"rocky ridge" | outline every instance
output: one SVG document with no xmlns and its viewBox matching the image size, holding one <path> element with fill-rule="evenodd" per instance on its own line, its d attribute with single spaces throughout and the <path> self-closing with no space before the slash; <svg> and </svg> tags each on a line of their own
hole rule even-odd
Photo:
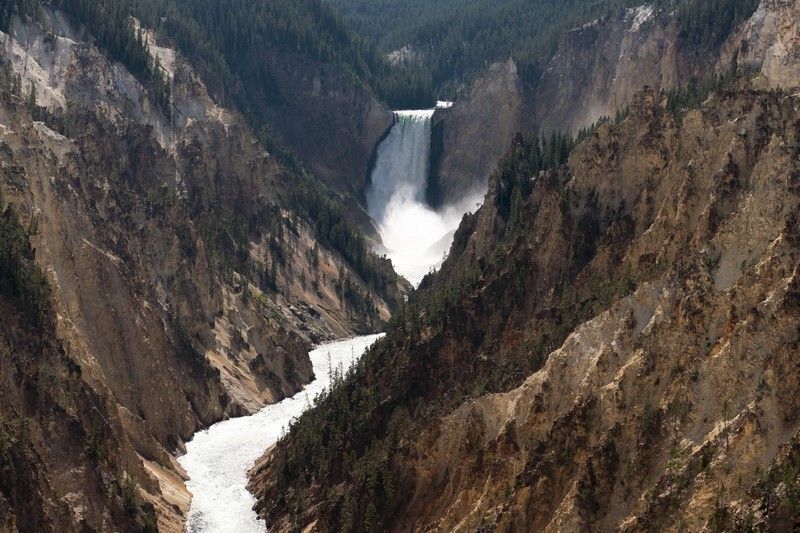
<svg viewBox="0 0 800 533">
<path fill-rule="evenodd" d="M 798 99 L 789 93 L 742 88 L 713 95 L 700 109 L 672 114 L 665 98 L 651 89 L 637 95 L 624 122 L 602 125 L 574 149 L 565 167 L 531 175 L 526 170 L 534 147 L 518 138 L 492 178 L 483 208 L 465 218 L 442 272 L 423 281 L 422 289 L 340 392 L 308 414 L 255 472 L 251 486 L 259 496 L 259 511 L 277 531 L 314 523 L 317 530 L 337 529 L 553 531 L 594 529 L 785 530 L 800 519 L 796 496 L 800 481 L 796 393 L 798 234 Z M 340 457 L 325 441 L 343 439 L 356 456 Z M 364 403 L 369 407 L 360 416 L 337 417 Z"/>
</svg>

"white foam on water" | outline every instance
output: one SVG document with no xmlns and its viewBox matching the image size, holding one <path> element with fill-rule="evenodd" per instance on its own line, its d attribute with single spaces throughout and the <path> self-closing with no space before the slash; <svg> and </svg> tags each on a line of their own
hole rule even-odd
<svg viewBox="0 0 800 533">
<path fill-rule="evenodd" d="M 424 200 L 428 181 L 431 131 L 431 120 L 435 109 L 425 110 L 397 111 L 395 124 L 378 148 L 376 162 L 371 177 L 371 184 L 366 196 L 369 215 L 376 221 L 385 252 L 392 261 L 396 271 L 417 286 L 425 275 L 440 265 L 451 244 L 453 235 L 459 224 L 464 213 L 473 209 L 483 198 L 483 193 L 476 193 L 457 203 L 435 210 Z"/>
<path fill-rule="evenodd" d="M 310 355 L 316 379 L 295 396 L 265 407 L 253 415 L 223 421 L 195 434 L 179 461 L 189 476 L 187 487 L 193 496 L 187 523 L 189 532 L 237 533 L 264 532 L 265 525 L 254 512 L 255 498 L 246 488 L 248 471 L 269 446 L 277 442 L 292 420 L 309 408 L 317 395 L 330 385 L 330 366 L 346 371 L 381 335 L 372 335 L 326 344 L 312 351 Z M 396 123 L 379 147 L 367 199 L 369 213 L 377 223 L 382 242 L 397 271 L 416 286 L 427 273 L 441 264 L 464 213 L 473 209 L 484 195 L 477 193 L 456 204 L 435 211 L 424 201 L 429 172 L 431 120 L 435 110 L 396 111 Z M 448 102 L 441 102 L 438 107 L 448 107 Z"/>
<path fill-rule="evenodd" d="M 248 471 L 267 448 L 276 442 L 292 421 L 311 406 L 314 398 L 330 385 L 331 369 L 346 372 L 382 334 L 378 334 L 339 341 L 319 346 L 309 353 L 316 378 L 297 394 L 278 403 L 266 406 L 253 415 L 223 421 L 195 434 L 186 447 L 188 452 L 178 459 L 189 476 L 187 488 L 193 495 L 187 522 L 187 531 L 210 533 L 263 533 L 266 527 L 253 510 L 256 499 L 246 488 Z"/>
</svg>

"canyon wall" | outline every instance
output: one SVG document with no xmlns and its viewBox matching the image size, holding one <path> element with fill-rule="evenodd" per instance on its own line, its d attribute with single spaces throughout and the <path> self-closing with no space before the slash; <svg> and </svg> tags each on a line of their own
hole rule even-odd
<svg viewBox="0 0 800 533">
<path fill-rule="evenodd" d="M 14 302 L 2 301 L 10 319 L 2 328 L 3 350 L 11 353 L 8 388 L 0 397 L 0 455 L 13 471 L 0 502 L 1 523 L 39 530 L 133 530 L 154 526 L 165 531 L 181 531 L 189 497 L 173 455 L 195 431 L 227 416 L 243 414 L 296 392 L 313 377 L 307 351 L 314 342 L 381 329 L 391 310 L 381 294 L 398 298 L 399 290 L 390 266 L 373 257 L 369 280 L 317 231 L 316 223 L 293 213 L 299 177 L 264 150 L 239 113 L 216 105 L 189 63 L 151 32 L 144 33 L 172 84 L 170 113 L 155 103 L 150 91 L 120 63 L 112 62 L 61 13 L 45 10 L 42 25 L 18 21 L 2 39 L 3 94 L 0 98 L 0 189 L 6 214 L 15 213 L 49 289 L 47 323 L 34 332 L 14 316 Z"/>
<path fill-rule="evenodd" d="M 251 487 L 259 495 L 259 511 L 276 531 L 313 524 L 320 530 L 377 528 L 390 531 L 471 529 L 513 531 L 636 530 L 786 530 L 800 518 L 794 496 L 800 483 L 796 381 L 799 237 L 797 231 L 800 119 L 797 95 L 742 87 L 711 95 L 699 109 L 675 112 L 652 88 L 636 94 L 626 119 L 598 127 L 572 151 L 566 165 L 535 172 L 536 146 L 517 136 L 492 177 L 483 207 L 463 221 L 442 272 L 429 277 L 343 389 L 309 412 L 254 472 Z M 347 456 L 325 443 L 347 440 Z"/>
<path fill-rule="evenodd" d="M 369 180 L 369 165 L 376 147 L 393 123 L 393 112 L 375 99 L 371 91 L 349 73 L 338 67 L 310 60 L 300 55 L 275 50 L 270 56 L 270 71 L 280 93 L 281 103 L 265 109 L 270 125 L 315 175 L 338 190 L 347 192 L 360 200 Z"/>
<path fill-rule="evenodd" d="M 430 175 L 427 193 L 427 198 L 431 205 L 438 206 L 460 200 L 482 190 L 486 181 L 479 178 L 490 175 L 514 134 L 518 132 L 533 133 L 529 117 L 532 112 L 527 93 L 528 89 L 517 71 L 517 66 L 513 60 L 491 66 L 485 75 L 475 81 L 466 93 L 449 108 L 437 109 L 434 115 L 432 129 Z"/>
</svg>

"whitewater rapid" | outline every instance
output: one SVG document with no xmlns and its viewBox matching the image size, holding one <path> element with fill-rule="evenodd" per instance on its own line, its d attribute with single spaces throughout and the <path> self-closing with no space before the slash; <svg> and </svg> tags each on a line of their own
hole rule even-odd
<svg viewBox="0 0 800 533">
<path fill-rule="evenodd" d="M 254 513 L 255 498 L 246 488 L 248 471 L 269 446 L 275 443 L 288 428 L 290 421 L 299 416 L 310 407 L 315 397 L 330 385 L 331 369 L 346 372 L 382 334 L 349 339 L 321 345 L 309 353 L 315 377 L 301 392 L 276 404 L 269 405 L 252 415 L 223 421 L 195 434 L 186 446 L 187 452 L 177 460 L 190 476 L 186 486 L 193 496 L 187 522 L 188 532 L 221 533 L 264 533 L 266 524 Z"/>
<path fill-rule="evenodd" d="M 378 147 L 376 161 L 366 195 L 368 212 L 376 223 L 384 248 L 378 252 L 385 253 L 392 261 L 395 269 L 416 287 L 426 274 L 440 265 L 449 249 L 454 234 L 464 213 L 474 209 L 483 196 L 482 192 L 469 195 L 458 203 L 435 210 L 426 202 L 425 197 L 429 176 L 431 125 L 434 109 L 395 111 L 395 123 L 387 136 Z M 438 107 L 447 107 L 448 102 L 441 102 Z"/>
</svg>

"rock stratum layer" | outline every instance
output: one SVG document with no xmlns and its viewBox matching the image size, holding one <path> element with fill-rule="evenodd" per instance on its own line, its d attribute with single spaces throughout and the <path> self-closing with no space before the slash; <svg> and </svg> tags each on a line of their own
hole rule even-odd
<svg viewBox="0 0 800 533">
<path fill-rule="evenodd" d="M 319 226 L 291 211 L 299 177 L 262 148 L 239 113 L 216 105 L 189 63 L 150 32 L 143 33 L 169 77 L 172 89 L 171 118 L 154 102 L 148 89 L 121 64 L 112 62 L 60 12 L 45 10 L 41 24 L 15 23 L 10 34 L 1 34 L 4 92 L 0 97 L 0 189 L 9 226 L 22 228 L 18 246 L 4 241 L 3 256 L 23 271 L 42 272 L 49 291 L 39 302 L 46 311 L 38 326 L 25 319 L 26 295 L 33 290 L 25 278 L 2 280 L 0 336 L 2 388 L 0 406 L 0 530 L 143 530 L 181 531 L 189 500 L 174 454 L 195 431 L 227 416 L 244 414 L 295 392 L 313 377 L 307 351 L 313 342 L 379 330 L 390 311 L 388 303 L 400 293 L 390 266 L 373 257 L 370 282 L 315 229 Z"/>
<path fill-rule="evenodd" d="M 700 109 L 673 115 L 657 91 L 646 90 L 634 99 L 629 116 L 618 125 L 603 124 L 573 150 L 566 166 L 531 174 L 536 147 L 518 137 L 493 176 L 483 208 L 464 219 L 442 272 L 429 278 L 348 382 L 303 418 L 254 473 L 251 486 L 259 495 L 259 511 L 277 531 L 314 524 L 317 530 L 451 531 L 714 530 L 788 530 L 800 520 L 800 429 L 797 370 L 800 256 L 799 193 L 800 99 L 787 93 L 742 88 L 713 95 Z"/>
</svg>

